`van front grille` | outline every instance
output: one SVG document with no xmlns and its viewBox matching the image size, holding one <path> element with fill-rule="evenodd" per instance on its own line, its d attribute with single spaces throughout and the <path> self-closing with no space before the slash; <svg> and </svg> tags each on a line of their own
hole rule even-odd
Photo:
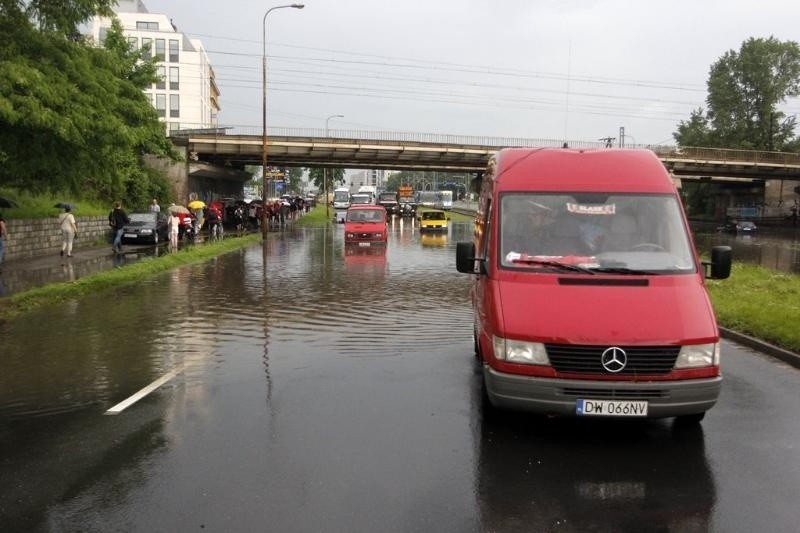
<svg viewBox="0 0 800 533">
<path fill-rule="evenodd" d="M 563 388 L 562 393 L 566 396 L 584 399 L 608 399 L 631 400 L 642 400 L 662 398 L 667 397 L 667 393 L 663 390 L 655 389 L 620 390 L 612 388 L 606 389 L 601 388 L 599 389 L 594 388 L 590 389 L 578 388 Z"/>
<path fill-rule="evenodd" d="M 552 367 L 559 372 L 585 374 L 611 374 L 621 376 L 644 375 L 656 375 L 669 373 L 673 368 L 680 350 L 680 346 L 618 346 L 625 351 L 627 361 L 623 370 L 616 373 L 609 372 L 602 366 L 602 354 L 610 346 L 545 344 L 545 347 Z"/>
</svg>

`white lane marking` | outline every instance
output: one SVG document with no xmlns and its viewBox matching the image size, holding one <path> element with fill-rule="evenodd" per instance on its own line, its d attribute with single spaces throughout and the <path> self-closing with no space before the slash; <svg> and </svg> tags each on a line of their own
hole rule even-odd
<svg viewBox="0 0 800 533">
<path fill-rule="evenodd" d="M 172 379 L 179 373 L 181 369 L 176 369 L 169 372 L 163 376 L 142 389 L 130 397 L 107 410 L 104 414 L 109 415 L 115 415 L 121 413 L 123 410 L 132 405 Z"/>
</svg>

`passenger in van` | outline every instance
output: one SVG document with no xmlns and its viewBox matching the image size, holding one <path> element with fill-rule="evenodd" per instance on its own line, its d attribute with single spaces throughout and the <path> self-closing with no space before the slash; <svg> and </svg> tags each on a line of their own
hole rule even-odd
<svg viewBox="0 0 800 533">
<path fill-rule="evenodd" d="M 588 216 L 583 220 L 578 223 L 580 239 L 579 245 L 581 252 L 590 255 L 598 254 L 604 246 L 607 235 L 607 230 L 603 220 L 597 216 Z"/>
<path fill-rule="evenodd" d="M 503 231 L 505 246 L 504 254 L 511 252 L 518 252 L 530 255 L 544 255 L 551 247 L 553 223 L 555 219 L 552 209 L 534 201 L 524 200 L 509 203 L 504 213 L 504 226 Z"/>
</svg>

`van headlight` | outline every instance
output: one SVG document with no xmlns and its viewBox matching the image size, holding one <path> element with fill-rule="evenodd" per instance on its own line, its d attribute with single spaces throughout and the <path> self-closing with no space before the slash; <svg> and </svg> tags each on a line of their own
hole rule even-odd
<svg viewBox="0 0 800 533">
<path fill-rule="evenodd" d="M 675 368 L 692 368 L 712 366 L 718 366 L 720 362 L 720 347 L 719 343 L 709 343 L 711 344 L 689 345 L 682 346 L 675 363 Z"/>
<path fill-rule="evenodd" d="M 505 361 L 515 363 L 542 365 L 550 366 L 544 344 L 540 343 L 529 342 L 506 339 L 499 337 L 493 335 L 493 345 L 495 358 Z"/>
</svg>

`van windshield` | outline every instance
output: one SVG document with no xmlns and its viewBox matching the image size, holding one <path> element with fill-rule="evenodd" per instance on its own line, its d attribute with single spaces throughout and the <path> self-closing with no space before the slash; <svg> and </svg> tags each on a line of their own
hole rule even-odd
<svg viewBox="0 0 800 533">
<path fill-rule="evenodd" d="M 686 273 L 695 272 L 696 264 L 676 196 L 657 194 L 539 193 L 506 193 L 501 197 L 499 214 L 500 250 L 500 262 L 503 267 L 551 271 L 558 264 L 576 265 L 593 271 L 620 274 Z"/>
</svg>

